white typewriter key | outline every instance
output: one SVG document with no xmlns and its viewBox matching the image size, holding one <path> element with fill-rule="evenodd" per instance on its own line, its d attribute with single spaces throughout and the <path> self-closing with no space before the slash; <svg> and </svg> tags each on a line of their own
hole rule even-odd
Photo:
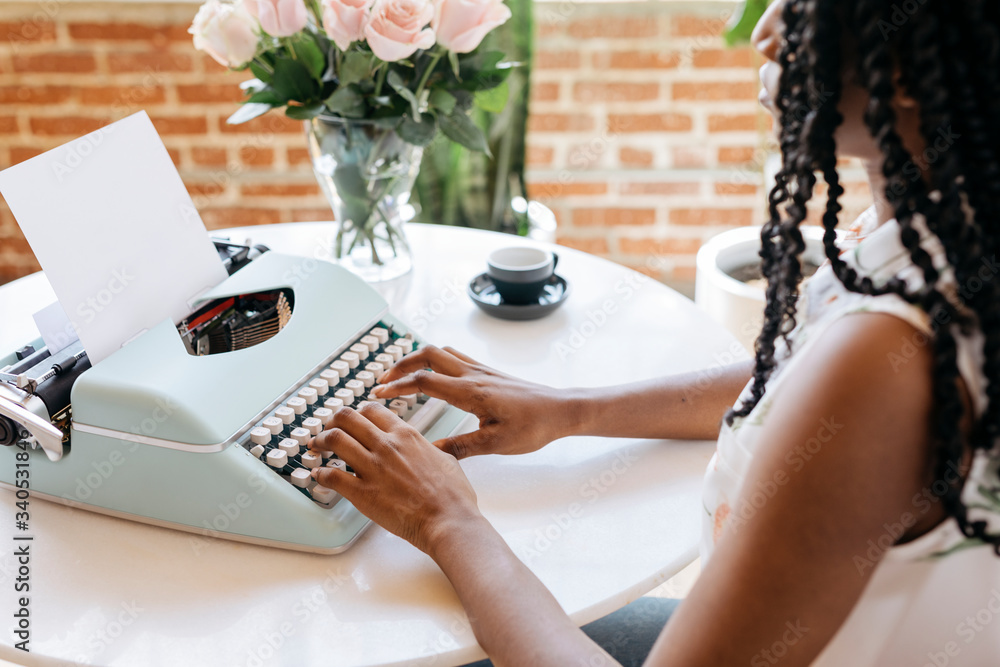
<svg viewBox="0 0 1000 667">
<path fill-rule="evenodd" d="M 373 403 L 373 402 L 374 401 L 364 400 L 358 403 L 357 410 L 361 410 L 367 405 Z"/>
<path fill-rule="evenodd" d="M 280 434 L 283 429 L 284 421 L 277 416 L 265 418 L 262 422 L 262 426 L 270 431 L 272 435 Z"/>
<path fill-rule="evenodd" d="M 263 427 L 256 427 L 250 430 L 251 439 L 254 444 L 261 445 L 269 444 L 272 436 L 271 430 Z"/>
<path fill-rule="evenodd" d="M 329 459 L 333 457 L 335 453 L 331 450 L 323 450 L 319 452 L 323 459 Z"/>
<path fill-rule="evenodd" d="M 274 468 L 280 469 L 284 467 L 287 463 L 288 458 L 286 452 L 281 449 L 273 449 L 267 453 L 267 464 Z"/>
<path fill-rule="evenodd" d="M 391 368 L 395 363 L 395 359 L 391 354 L 383 352 L 375 356 L 375 362 L 379 363 L 387 370 Z"/>
<path fill-rule="evenodd" d="M 356 396 L 352 388 L 345 387 L 336 391 L 335 394 L 335 398 L 341 400 L 344 406 L 350 407 L 355 400 Z"/>
<path fill-rule="evenodd" d="M 345 376 L 349 373 L 350 367 L 347 361 L 342 358 L 337 360 L 330 364 L 330 369 L 338 374 L 340 378 L 347 377 Z"/>
<path fill-rule="evenodd" d="M 384 344 L 388 341 L 389 335 L 388 331 L 384 328 L 380 327 L 377 327 L 370 330 L 369 335 L 373 336 L 378 340 L 380 344 Z"/>
<path fill-rule="evenodd" d="M 281 420 L 282 424 L 290 424 L 293 420 L 294 422 L 295 412 L 291 407 L 281 406 L 275 410 L 275 417 Z"/>
<path fill-rule="evenodd" d="M 346 465 L 343 460 L 337 459 L 331 459 L 326 463 L 326 467 L 331 468 L 336 468 L 342 470 L 346 472 Z"/>
<path fill-rule="evenodd" d="M 336 370 L 326 369 L 320 373 L 320 377 L 326 381 L 328 388 L 331 384 L 335 386 L 339 383 L 340 375 Z"/>
<path fill-rule="evenodd" d="M 322 378 L 317 378 L 310 381 L 309 386 L 317 392 L 317 394 L 321 396 L 326 394 L 329 389 L 329 382 L 321 377 Z"/>
<path fill-rule="evenodd" d="M 310 386 L 311 387 L 304 387 L 298 391 L 298 396 L 303 399 L 304 399 L 307 404 L 311 405 L 315 403 L 318 396 L 318 390 Z"/>
<path fill-rule="evenodd" d="M 414 341 L 409 338 L 401 338 L 396 340 L 396 345 L 400 346 L 404 353 L 408 354 L 412 352 L 414 348 Z"/>
<path fill-rule="evenodd" d="M 299 427 L 292 430 L 290 434 L 290 438 L 299 445 L 305 446 L 312 437 L 312 435 L 308 429 L 303 427 Z"/>
<path fill-rule="evenodd" d="M 406 401 L 397 398 L 393 400 L 389 403 L 388 407 L 400 417 L 404 416 L 407 411 L 409 406 L 407 405 Z"/>
<path fill-rule="evenodd" d="M 307 452 L 301 455 L 301 461 L 304 467 L 310 469 L 321 467 L 322 463 L 322 459 L 320 455 L 312 452 Z"/>
<path fill-rule="evenodd" d="M 404 354 L 403 348 L 398 345 L 390 345 L 385 348 L 385 353 L 390 354 L 394 362 L 398 362 Z"/>
<path fill-rule="evenodd" d="M 360 358 L 357 352 L 349 351 L 342 354 L 340 358 L 342 361 L 346 362 L 351 369 L 356 368 L 359 364 Z"/>
<path fill-rule="evenodd" d="M 250 450 L 250 452 L 255 458 L 260 459 L 263 454 L 264 454 L 265 450 L 264 446 L 258 445 L 254 445 Z"/>
<path fill-rule="evenodd" d="M 311 481 L 311 474 L 308 469 L 298 468 L 290 474 L 292 484 L 298 487 L 303 488 L 308 487 Z"/>
<path fill-rule="evenodd" d="M 384 399 L 373 397 L 369 395 L 366 399 L 366 402 L 376 403 L 380 405 L 385 406 L 387 401 Z"/>
<path fill-rule="evenodd" d="M 320 420 L 314 417 L 306 418 L 302 423 L 302 427 L 309 431 L 310 435 L 315 436 L 320 434 L 322 430 L 323 424 Z"/>
<path fill-rule="evenodd" d="M 363 360 L 367 359 L 371 351 L 368 346 L 362 343 L 356 343 L 350 347 L 350 351 L 358 355 L 359 360 Z"/>
<path fill-rule="evenodd" d="M 334 500 L 335 500 L 338 494 L 334 490 L 318 485 L 311 490 L 311 494 L 314 500 L 322 504 L 329 504 Z"/>
<path fill-rule="evenodd" d="M 360 396 L 364 393 L 365 385 L 363 381 L 358 379 L 352 379 L 345 384 L 345 388 L 352 391 L 356 397 Z"/>
<path fill-rule="evenodd" d="M 416 405 L 417 401 L 417 394 L 409 394 L 407 395 L 400 396 L 401 399 L 405 401 L 408 407 L 412 407 Z"/>
<path fill-rule="evenodd" d="M 289 399 L 286 403 L 287 407 L 291 408 L 296 415 L 305 413 L 307 402 L 306 404 L 306 400 L 301 397 L 294 397 Z"/>
<path fill-rule="evenodd" d="M 360 342 L 368 347 L 370 352 L 374 352 L 382 345 L 376 337 L 369 335 L 361 337 Z"/>
<path fill-rule="evenodd" d="M 355 377 L 363 383 L 366 388 L 369 388 L 373 386 L 375 382 L 375 375 L 371 371 L 365 370 L 357 373 Z"/>
<path fill-rule="evenodd" d="M 333 417 L 333 410 L 329 408 L 325 407 L 323 408 L 317 408 L 313 413 L 313 417 L 320 421 L 322 428 L 329 424 Z M 327 403 L 334 400 L 339 401 L 339 399 L 328 399 Z M 340 402 L 342 406 L 342 401 L 340 401 Z"/>
<path fill-rule="evenodd" d="M 370 362 L 365 367 L 365 371 L 371 372 L 374 376 L 375 380 L 379 380 L 384 373 L 386 369 L 382 363 L 376 362 Z"/>
<path fill-rule="evenodd" d="M 344 406 L 344 400 L 338 397 L 326 399 L 324 403 L 324 408 L 334 412 L 340 408 Z M 350 392 L 352 396 L 353 399 L 353 392 Z M 337 394 L 338 393 L 343 390 L 338 390 Z"/>
</svg>

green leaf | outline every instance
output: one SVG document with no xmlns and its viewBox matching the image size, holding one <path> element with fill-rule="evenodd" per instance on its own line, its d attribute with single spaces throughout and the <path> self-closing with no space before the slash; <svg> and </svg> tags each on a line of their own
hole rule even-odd
<svg viewBox="0 0 1000 667">
<path fill-rule="evenodd" d="M 245 103 L 234 113 L 227 119 L 227 124 L 235 125 L 243 123 L 253 119 L 271 110 L 274 105 L 261 103 Z"/>
<path fill-rule="evenodd" d="M 420 122 L 416 122 L 408 115 L 403 116 L 397 130 L 400 137 L 409 143 L 420 146 L 425 146 L 431 142 L 437 133 L 437 127 L 436 120 L 433 114 L 427 113 L 423 113 L 420 118 Z"/>
<path fill-rule="evenodd" d="M 480 128 L 463 112 L 457 110 L 451 114 L 439 116 L 438 121 L 442 131 L 447 137 L 471 150 L 481 152 L 491 156 L 490 150 L 484 134 Z"/>
<path fill-rule="evenodd" d="M 341 86 L 346 86 L 351 84 L 360 82 L 371 77 L 371 57 L 368 53 L 356 51 L 352 51 L 344 54 L 338 75 Z"/>
<path fill-rule="evenodd" d="M 285 100 L 293 100 L 304 104 L 313 102 L 320 89 L 319 82 L 312 76 L 306 65 L 301 62 L 287 58 L 282 58 L 275 62 L 274 77 L 271 85 L 277 94 Z"/>
<path fill-rule="evenodd" d="M 430 92 L 429 104 L 443 114 L 448 115 L 452 113 L 455 107 L 457 101 L 454 95 L 443 89 L 437 89 Z"/>
<path fill-rule="evenodd" d="M 496 113 L 503 111 L 506 106 L 509 96 L 509 85 L 505 80 L 501 85 L 491 89 L 477 91 L 474 97 L 476 105 L 482 109 L 489 112 Z"/>
<path fill-rule="evenodd" d="M 457 80 L 461 81 L 460 66 L 458 54 L 453 51 L 448 51 L 448 57 L 451 68 L 454 75 Z"/>
<path fill-rule="evenodd" d="M 290 118 L 297 120 L 308 120 L 313 118 L 322 113 L 325 105 L 321 102 L 317 102 L 303 106 L 287 106 L 284 113 Z"/>
<path fill-rule="evenodd" d="M 312 76 L 316 79 L 321 79 L 326 68 L 326 57 L 312 38 L 307 37 L 299 39 L 296 39 L 291 42 L 291 47 L 297 60 L 305 65 Z"/>
<path fill-rule="evenodd" d="M 341 163 L 334 169 L 333 178 L 337 192 L 343 203 L 343 210 L 346 220 L 350 220 L 359 226 L 365 226 L 374 210 L 375 204 L 371 199 L 368 190 L 368 182 L 362 175 L 359 165 L 351 163 Z"/>
<path fill-rule="evenodd" d="M 256 103 L 267 104 L 271 106 L 281 106 L 285 104 L 285 100 L 281 99 L 272 89 L 268 88 L 254 93 L 247 98 L 246 103 Z"/>
<path fill-rule="evenodd" d="M 770 0 L 745 0 L 742 6 L 735 10 L 722 35 L 729 47 L 748 43 L 755 27 L 767 8 Z"/>
<path fill-rule="evenodd" d="M 414 120 L 420 118 L 420 105 L 413 91 L 406 87 L 400 76 L 394 71 L 390 71 L 387 77 L 387 81 L 392 88 L 402 97 L 410 103 Z"/>
<path fill-rule="evenodd" d="M 249 65 L 250 70 L 258 79 L 268 84 L 272 82 L 273 76 L 271 72 L 255 60 L 252 60 Z"/>
<path fill-rule="evenodd" d="M 325 102 L 325 106 L 333 113 L 348 118 L 360 118 L 365 116 L 365 107 L 363 98 L 353 87 L 347 86 L 342 86 L 335 91 Z"/>
</svg>

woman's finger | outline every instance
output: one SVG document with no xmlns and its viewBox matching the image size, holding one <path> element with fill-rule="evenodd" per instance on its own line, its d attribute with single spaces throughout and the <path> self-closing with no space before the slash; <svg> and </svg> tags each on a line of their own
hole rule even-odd
<svg viewBox="0 0 1000 667">
<path fill-rule="evenodd" d="M 312 478 L 320 485 L 333 490 L 340 494 L 350 502 L 354 503 L 353 499 L 360 488 L 362 481 L 352 474 L 340 469 L 324 467 L 312 470 Z"/>
<path fill-rule="evenodd" d="M 397 428 L 405 423 L 395 412 L 377 403 L 369 402 L 363 406 L 358 412 L 382 431 L 386 433 Z"/>
<path fill-rule="evenodd" d="M 332 451 L 351 468 L 362 471 L 368 469 L 372 455 L 361 443 L 340 428 L 330 428 L 316 436 L 309 444 L 308 449 L 315 452 Z"/>
<path fill-rule="evenodd" d="M 401 378 L 373 388 L 372 395 L 378 398 L 389 399 L 415 393 L 423 393 L 450 403 L 457 398 L 461 397 L 465 383 L 463 380 L 427 370 L 421 369 Z"/>
<path fill-rule="evenodd" d="M 426 346 L 413 353 L 404 357 L 383 375 L 383 381 L 389 382 L 419 370 L 430 369 L 442 374 L 456 376 L 461 374 L 465 370 L 462 361 L 453 355 L 434 346 Z"/>
<path fill-rule="evenodd" d="M 483 444 L 486 439 L 480 429 L 473 432 L 445 438 L 432 443 L 439 449 L 453 456 L 457 459 L 462 459 L 478 453 L 488 453 L 483 451 Z"/>
<path fill-rule="evenodd" d="M 385 432 L 364 416 L 352 408 L 342 407 L 337 411 L 329 424 L 329 428 L 342 430 L 359 443 L 362 447 L 370 452 L 375 451 L 383 445 Z"/>
<path fill-rule="evenodd" d="M 473 365 L 482 365 L 478 362 L 467 355 L 449 346 L 444 346 L 442 350 L 454 356 L 468 364 Z"/>
</svg>

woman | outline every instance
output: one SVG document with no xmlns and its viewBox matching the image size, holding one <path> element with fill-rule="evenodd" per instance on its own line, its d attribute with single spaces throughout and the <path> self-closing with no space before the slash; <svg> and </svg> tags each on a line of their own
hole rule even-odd
<svg viewBox="0 0 1000 667">
<path fill-rule="evenodd" d="M 1000 200 L 1000 7 L 989 0 L 777 0 L 762 20 L 752 39 L 764 57 L 762 103 L 775 114 L 784 163 L 770 197 L 770 221 L 762 232 L 768 306 L 753 365 L 734 367 L 695 400 L 683 400 L 695 375 L 603 390 L 556 391 L 499 374 L 452 350 L 425 349 L 401 361 L 382 382 L 384 398 L 421 391 L 479 415 L 479 431 L 431 445 L 381 406 L 337 414 L 333 429 L 316 438 L 357 470 L 357 478 L 329 468 L 314 474 L 377 522 L 429 554 L 453 582 L 480 643 L 497 665 L 602 665 L 614 660 L 574 625 L 478 511 L 475 496 L 454 457 L 528 452 L 569 434 L 662 438 L 720 438 L 706 478 L 702 576 L 661 633 L 646 662 L 651 665 L 973 665 L 996 664 L 1000 645 L 1000 506 L 997 437 L 1000 432 L 1000 279 L 996 257 Z M 834 242 L 840 194 L 836 159 L 857 156 L 867 165 L 876 203 L 840 247 Z M 828 262 L 800 289 L 800 232 L 819 171 L 830 195 L 822 216 Z M 764 503 L 753 494 L 767 484 L 777 489 Z"/>
</svg>

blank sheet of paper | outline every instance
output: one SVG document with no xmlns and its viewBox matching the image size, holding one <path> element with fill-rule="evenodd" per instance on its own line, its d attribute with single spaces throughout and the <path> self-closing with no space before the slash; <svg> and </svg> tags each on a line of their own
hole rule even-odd
<svg viewBox="0 0 1000 667">
<path fill-rule="evenodd" d="M 0 189 L 94 365 L 136 336 L 168 318 L 177 323 L 190 312 L 190 301 L 228 276 L 199 216 L 167 152 L 145 112 L 140 112 L 67 144 L 0 172 Z"/>
</svg>

